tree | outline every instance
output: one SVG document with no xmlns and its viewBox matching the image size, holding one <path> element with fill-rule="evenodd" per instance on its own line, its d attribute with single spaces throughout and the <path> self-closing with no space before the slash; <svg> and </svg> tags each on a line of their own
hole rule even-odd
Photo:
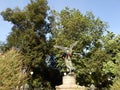
<svg viewBox="0 0 120 90">
<path fill-rule="evenodd" d="M 8 37 L 7 40 L 7 45 L 6 43 L 7 48 L 9 48 L 13 47 L 17 49 L 18 50 L 22 51 L 22 53 L 25 57 L 24 67 L 27 67 L 28 79 L 29 82 L 31 82 L 34 87 L 44 88 L 43 87 L 49 88 L 49 82 L 46 80 L 45 79 L 44 74 L 46 74 L 45 72 L 46 68 L 45 57 L 46 59 L 46 54 L 49 54 L 49 48 L 51 48 L 46 46 L 51 46 L 46 44 L 48 44 L 46 40 L 46 35 L 49 31 L 50 33 L 50 23 L 46 22 L 50 20 L 47 20 L 48 15 L 47 13 L 49 9 L 49 8 L 47 5 L 47 0 L 31 0 L 29 4 L 22 10 L 20 10 L 17 6 L 16 8 L 12 10 L 13 9 L 8 8 L 4 11 L 1 14 L 5 20 L 12 23 L 13 24 L 12 31 Z M 31 81 L 30 74 L 31 71 L 35 72 L 33 74 L 32 81 Z"/>
<path fill-rule="evenodd" d="M 66 8 L 59 13 L 58 13 L 54 11 L 52 12 L 55 19 L 53 23 L 52 22 L 53 27 L 52 29 L 53 33 L 52 34 L 53 40 L 55 40 L 56 45 L 64 46 L 68 46 L 72 43 L 76 41 L 78 41 L 78 43 L 73 52 L 72 61 L 74 65 L 75 69 L 75 72 L 77 76 L 77 82 L 81 85 L 89 86 L 89 85 L 93 84 L 99 89 L 101 89 L 105 87 L 109 87 L 109 85 L 113 82 L 108 80 L 108 74 L 113 75 L 112 73 L 104 73 L 103 66 L 104 66 L 103 63 L 109 61 L 112 57 L 111 58 L 111 53 L 107 53 L 107 48 L 104 43 L 107 43 L 103 40 L 104 34 L 107 30 L 107 26 L 108 27 L 100 18 L 95 18 L 95 17 L 91 12 L 87 12 L 84 16 L 79 10 L 74 9 L 70 10 L 69 8 Z M 66 72 L 64 68 L 65 68 L 65 64 L 64 66 L 63 62 L 62 58 L 58 58 L 58 65 L 60 69 L 61 67 L 61 72 Z M 64 53 L 56 50 L 54 51 L 59 53 L 57 53 L 57 57 Z M 77 54 L 79 55 L 74 55 L 74 51 Z"/>
<path fill-rule="evenodd" d="M 11 50 L 5 53 L 0 55 L 0 88 L 1 90 L 5 90 L 16 89 L 18 87 L 19 87 L 25 83 L 26 83 L 27 77 L 26 79 L 26 75 L 22 73 L 22 62 L 24 62 L 24 56 L 19 52 L 13 49 L 11 49 Z"/>
<path fill-rule="evenodd" d="M 120 78 L 120 71 L 119 73 L 120 65 L 120 36 L 119 35 L 115 36 L 115 34 L 108 32 L 108 34 L 107 35 L 103 37 L 105 42 L 104 48 L 105 47 L 107 53 L 110 54 L 111 58 L 106 62 L 103 63 L 103 71 L 106 73 L 112 73 L 112 75 L 109 75 L 108 79 L 111 80 L 113 80 L 113 82 L 111 86 L 110 90 L 117 90 L 120 86 L 120 82 L 119 84 Z"/>
</svg>

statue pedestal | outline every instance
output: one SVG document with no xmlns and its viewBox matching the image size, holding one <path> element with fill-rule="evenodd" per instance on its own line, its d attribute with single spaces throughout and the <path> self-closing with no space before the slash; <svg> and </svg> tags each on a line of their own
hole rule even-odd
<svg viewBox="0 0 120 90">
<path fill-rule="evenodd" d="M 85 87 L 77 85 L 76 83 L 76 79 L 75 75 L 65 75 L 67 76 L 63 76 L 63 84 L 58 86 L 56 86 L 56 90 L 86 90 Z"/>
</svg>

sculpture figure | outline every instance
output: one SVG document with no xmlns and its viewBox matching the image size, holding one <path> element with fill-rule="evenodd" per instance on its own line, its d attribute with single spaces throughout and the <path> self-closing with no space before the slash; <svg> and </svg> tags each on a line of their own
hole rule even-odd
<svg viewBox="0 0 120 90">
<path fill-rule="evenodd" d="M 74 47 L 77 45 L 78 41 L 77 41 L 73 43 L 68 47 L 58 46 L 53 46 L 56 48 L 64 50 L 65 55 L 63 57 L 65 61 L 65 64 L 67 68 L 67 71 L 68 69 L 70 74 L 74 68 L 72 64 L 71 58 L 73 50 L 73 46 Z"/>
</svg>

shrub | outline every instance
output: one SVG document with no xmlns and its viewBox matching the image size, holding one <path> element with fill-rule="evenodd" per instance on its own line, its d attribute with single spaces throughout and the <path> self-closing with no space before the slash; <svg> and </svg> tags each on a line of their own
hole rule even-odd
<svg viewBox="0 0 120 90">
<path fill-rule="evenodd" d="M 0 56 L 0 90 L 10 90 L 11 88 L 15 89 L 14 88 L 18 87 L 23 84 L 26 80 L 26 75 L 24 74 L 22 74 L 21 69 L 22 69 L 22 65 L 24 58 L 20 53 L 21 52 L 16 51 L 15 49 L 11 49 L 11 50 L 6 52 L 5 54 L 1 55 Z"/>
</svg>

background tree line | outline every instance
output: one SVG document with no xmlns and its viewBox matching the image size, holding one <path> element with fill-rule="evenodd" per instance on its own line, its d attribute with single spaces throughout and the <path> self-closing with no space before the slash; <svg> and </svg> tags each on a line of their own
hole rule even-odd
<svg viewBox="0 0 120 90">
<path fill-rule="evenodd" d="M 77 77 L 77 83 L 84 86 L 89 87 L 93 83 L 98 89 L 103 90 L 107 89 L 115 90 L 120 87 L 120 74 L 119 70 L 120 66 L 120 36 L 108 31 L 108 25 L 99 18 L 96 18 L 91 12 L 87 12 L 84 16 L 79 10 L 66 8 L 62 11 L 58 12 L 54 10 L 50 10 L 50 8 L 47 4 L 47 0 L 32 0 L 22 11 L 17 7 L 14 9 L 7 8 L 6 10 L 1 13 L 5 21 L 11 22 L 13 25 L 12 30 L 7 39 L 7 43 L 1 45 L 1 49 L 2 53 L 5 53 L 12 48 L 21 53 L 24 57 L 23 61 L 21 61 L 22 65 L 22 71 L 25 70 L 26 75 L 26 83 L 30 84 L 32 89 L 36 87 L 37 88 L 47 90 L 54 89 L 56 85 L 60 85 L 62 82 L 61 76 L 62 77 L 64 72 L 67 72 L 65 68 L 66 68 L 62 57 L 63 52 L 53 48 L 54 45 L 68 46 L 75 41 L 79 41 L 77 45 L 74 49 L 75 55 L 73 53 L 72 61 L 75 68 L 75 72 Z M 32 77 L 30 74 L 31 70 L 33 73 Z"/>
</svg>

